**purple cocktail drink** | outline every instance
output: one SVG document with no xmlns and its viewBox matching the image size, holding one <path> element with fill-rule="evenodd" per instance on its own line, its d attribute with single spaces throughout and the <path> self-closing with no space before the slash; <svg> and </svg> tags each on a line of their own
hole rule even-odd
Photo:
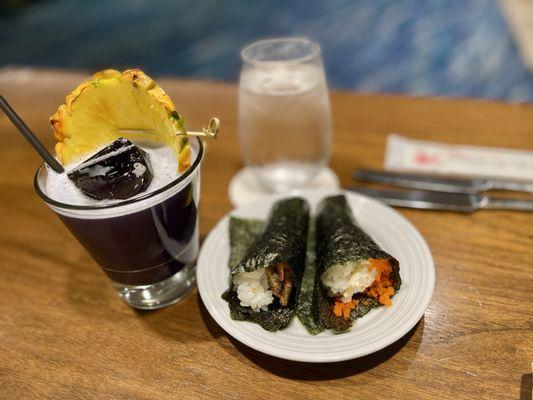
<svg viewBox="0 0 533 400">
<path fill-rule="evenodd" d="M 55 173 L 44 165 L 39 168 L 35 177 L 35 187 L 37 192 L 58 216 L 113 282 L 115 288 L 124 301 L 133 307 L 143 309 L 159 308 L 178 301 L 194 287 L 195 277 L 194 265 L 199 247 L 198 208 L 200 184 L 200 168 L 203 155 L 203 144 L 198 138 L 190 139 L 192 154 L 191 166 L 180 175 L 172 176 L 167 173 L 171 170 L 176 170 L 176 166 L 171 167 L 166 162 L 170 160 L 176 163 L 170 151 L 168 157 L 164 148 L 144 148 L 152 160 L 154 178 L 147 190 L 134 197 L 125 200 L 99 201 L 81 195 L 68 179 Z"/>
</svg>

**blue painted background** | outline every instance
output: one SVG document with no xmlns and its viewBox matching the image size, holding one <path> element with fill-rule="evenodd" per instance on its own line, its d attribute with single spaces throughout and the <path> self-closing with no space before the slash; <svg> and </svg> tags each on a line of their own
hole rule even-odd
<svg viewBox="0 0 533 400">
<path fill-rule="evenodd" d="M 169 74 L 194 77 L 204 77 L 232 81 L 237 79 L 240 64 L 239 49 L 256 38 L 287 35 L 307 36 L 319 42 L 322 46 L 330 87 L 365 91 L 475 97 L 521 101 L 533 99 L 533 75 L 524 67 L 496 0 L 330 0 L 326 1 L 238 0 L 131 0 L 127 1 L 81 0 L 56 0 L 33 3 L 14 13 L 0 16 L 0 66 L 11 65 L 51 66 L 95 70 L 111 66 L 119 68 L 137 66 L 144 68 L 152 75 Z"/>
</svg>

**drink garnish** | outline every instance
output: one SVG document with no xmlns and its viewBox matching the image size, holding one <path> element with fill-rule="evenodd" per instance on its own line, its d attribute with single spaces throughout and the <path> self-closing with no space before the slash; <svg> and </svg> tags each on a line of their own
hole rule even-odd
<svg viewBox="0 0 533 400">
<path fill-rule="evenodd" d="M 177 157 L 179 173 L 185 171 L 191 164 L 191 151 L 183 120 L 169 97 L 159 85 L 142 71 L 137 69 L 132 69 L 121 72 L 109 69 L 94 74 L 89 80 L 82 83 L 66 97 L 66 101 L 50 119 L 52 124 L 57 142 L 55 148 L 57 156 L 63 165 L 79 160 L 121 137 L 133 140 L 146 140 L 161 143 L 173 149 Z"/>
<path fill-rule="evenodd" d="M 88 196 L 98 200 L 111 199 L 127 199 L 147 189 L 152 180 L 153 174 L 148 155 L 127 139 L 119 138 L 80 164 L 68 173 L 68 176 L 82 192 Z"/>
</svg>

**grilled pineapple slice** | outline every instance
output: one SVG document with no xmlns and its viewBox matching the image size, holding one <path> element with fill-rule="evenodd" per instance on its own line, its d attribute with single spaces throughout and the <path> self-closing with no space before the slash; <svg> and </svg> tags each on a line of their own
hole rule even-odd
<svg viewBox="0 0 533 400">
<path fill-rule="evenodd" d="M 170 146 L 176 152 L 179 173 L 184 171 L 190 166 L 190 145 L 187 137 L 175 133 L 184 132 L 183 121 L 170 98 L 156 82 L 140 70 L 132 69 L 121 72 L 109 69 L 94 74 L 92 78 L 82 83 L 66 97 L 66 103 L 60 106 L 57 111 L 50 119 L 57 142 L 55 150 L 60 162 L 65 165 L 81 159 L 94 152 L 99 148 L 121 137 L 125 137 L 132 140 L 150 140 Z"/>
</svg>

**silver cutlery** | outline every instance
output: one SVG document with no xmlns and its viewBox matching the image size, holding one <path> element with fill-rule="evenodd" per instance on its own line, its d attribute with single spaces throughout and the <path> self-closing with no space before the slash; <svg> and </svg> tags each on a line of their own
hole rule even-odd
<svg viewBox="0 0 533 400">
<path fill-rule="evenodd" d="M 453 178 L 418 174 L 381 171 L 365 169 L 354 171 L 353 177 L 359 180 L 373 182 L 384 183 L 402 187 L 443 192 L 454 193 L 458 193 L 475 194 L 494 189 L 499 190 L 518 191 L 522 192 L 533 193 L 533 183 L 529 183 L 494 179 L 481 179 L 475 178 L 471 179 Z"/>
<path fill-rule="evenodd" d="M 516 210 L 525 211 L 533 211 L 533 200 L 512 199 L 495 197 L 479 194 L 453 193 L 446 193 L 416 190 L 402 191 L 404 190 L 384 190 L 358 187 L 347 189 L 352 191 L 376 198 L 392 206 L 404 207 L 422 209 L 455 211 L 471 213 L 477 210 L 484 209 Z"/>
</svg>

